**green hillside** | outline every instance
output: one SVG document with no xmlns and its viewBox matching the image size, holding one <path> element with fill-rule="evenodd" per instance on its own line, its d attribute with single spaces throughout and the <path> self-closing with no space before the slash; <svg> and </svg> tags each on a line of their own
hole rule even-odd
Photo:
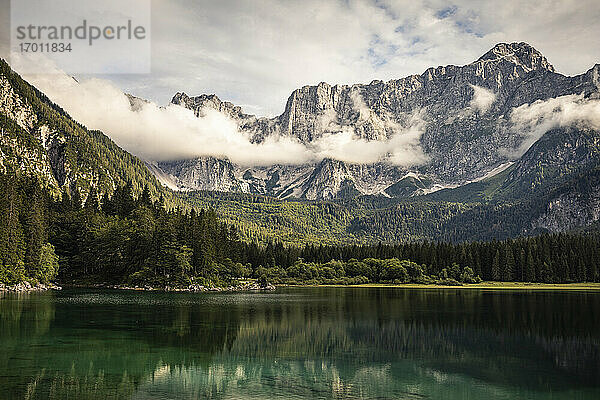
<svg viewBox="0 0 600 400">
<path fill-rule="evenodd" d="M 463 241 L 503 239 L 546 232 L 531 227 L 532 222 L 547 211 L 549 202 L 565 194 L 576 194 L 583 200 L 592 196 L 593 190 L 600 185 L 600 165 L 591 169 L 569 174 L 547 184 L 544 191 L 540 190 L 538 195 L 520 197 L 516 194 L 500 202 L 495 198 L 510 171 L 505 171 L 487 180 L 430 195 L 405 199 L 390 199 L 379 197 L 364 197 L 341 201 L 318 201 L 280 200 L 263 196 L 209 192 L 186 192 L 179 195 L 189 205 L 214 209 L 226 222 L 238 227 L 241 237 L 250 241 L 266 242 L 270 239 L 276 239 L 288 244 L 306 243 L 325 244 L 424 241 L 440 241 L 459 242 Z"/>
<path fill-rule="evenodd" d="M 2 127 L 2 136 L 0 140 L 0 167 L 4 173 L 17 170 L 28 175 L 39 177 L 48 188 L 55 193 L 65 190 L 70 192 L 77 189 L 85 199 L 92 185 L 98 194 L 111 193 L 116 187 L 130 183 L 135 193 L 140 193 L 146 185 L 152 195 L 158 197 L 162 195 L 170 205 L 174 199 L 171 192 L 163 187 L 146 167 L 141 160 L 120 148 L 109 138 L 101 132 L 90 130 L 74 120 L 61 108 L 49 100 L 46 96 L 15 73 L 5 61 L 0 59 L 0 79 L 8 83 L 4 99 L 0 103 L 0 123 Z M 21 126 L 7 114 L 11 111 L 10 101 L 21 105 L 21 110 L 25 110 L 25 121 L 27 128 Z M 42 131 L 50 133 L 44 142 Z"/>
</svg>

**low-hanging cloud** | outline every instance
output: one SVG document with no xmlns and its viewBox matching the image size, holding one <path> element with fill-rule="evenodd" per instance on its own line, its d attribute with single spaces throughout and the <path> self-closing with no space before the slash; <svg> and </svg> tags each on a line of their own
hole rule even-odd
<svg viewBox="0 0 600 400">
<path fill-rule="evenodd" d="M 325 134 L 310 145 L 318 158 L 331 158 L 352 163 L 371 164 L 382 160 L 382 154 L 386 161 L 394 165 L 405 167 L 422 164 L 428 161 L 428 157 L 424 154 L 420 145 L 420 141 L 424 128 L 424 123 L 419 117 L 415 116 L 409 128 L 403 128 L 397 127 L 394 132 L 389 138 L 378 140 L 369 140 L 358 137 L 351 128 L 345 127 L 340 131 L 334 134 Z"/>
<path fill-rule="evenodd" d="M 496 100 L 497 95 L 492 91 L 483 87 L 474 85 L 469 85 L 473 90 L 473 94 L 471 100 L 465 108 L 458 110 L 455 114 L 448 117 L 445 123 L 450 124 L 459 119 L 471 117 L 476 113 L 485 114 L 491 107 Z"/>
<path fill-rule="evenodd" d="M 496 99 L 496 94 L 492 91 L 483 87 L 478 86 L 474 85 L 470 85 L 474 92 L 472 99 L 469 105 L 472 110 L 477 111 L 484 113 L 489 110 Z"/>
<path fill-rule="evenodd" d="M 305 144 L 293 137 L 285 135 L 271 135 L 259 143 L 253 143 L 249 135 L 241 131 L 235 121 L 213 109 L 205 108 L 201 117 L 196 117 L 193 111 L 174 104 L 162 107 L 150 102 L 138 102 L 133 108 L 128 97 L 117 87 L 105 80 L 95 78 L 76 81 L 49 63 L 46 70 L 53 73 L 23 76 L 63 108 L 76 120 L 90 128 L 103 131 L 120 146 L 138 156 L 148 160 L 165 160 L 188 159 L 203 156 L 226 158 L 237 164 L 249 166 L 260 166 L 278 164 L 296 165 L 317 162 L 325 158 L 332 158 L 352 163 L 366 163 L 385 162 L 404 167 L 423 163 L 427 160 L 420 147 L 419 141 L 425 125 L 417 117 L 409 127 L 394 126 L 392 134 L 383 140 L 367 140 L 358 137 L 350 127 L 335 129 L 325 125 L 323 134 L 311 143 Z M 14 66 L 18 72 L 18 62 L 32 62 L 20 59 Z"/>
<path fill-rule="evenodd" d="M 353 108 L 358 114 L 357 120 L 350 125 L 342 123 L 338 120 L 337 113 L 332 109 L 325 109 L 319 117 L 316 126 L 321 129 L 317 139 L 308 145 L 318 158 L 331 158 L 352 163 L 371 164 L 382 160 L 382 156 L 390 164 L 405 167 L 426 163 L 429 159 L 422 150 L 420 143 L 420 139 L 425 129 L 426 124 L 423 118 L 424 110 L 419 109 L 412 113 L 405 126 L 395 121 L 382 118 L 367 106 L 358 90 L 352 89 L 349 94 Z M 367 129 L 371 134 L 369 140 L 361 135 Z"/>
<path fill-rule="evenodd" d="M 577 125 L 600 130 L 600 99 L 594 98 L 586 98 L 582 95 L 567 95 L 523 105 L 516 108 L 511 112 L 510 119 L 514 131 L 524 137 L 519 147 L 509 152 L 512 157 L 519 157 L 523 154 L 539 139 L 547 132 L 552 129 Z"/>
</svg>

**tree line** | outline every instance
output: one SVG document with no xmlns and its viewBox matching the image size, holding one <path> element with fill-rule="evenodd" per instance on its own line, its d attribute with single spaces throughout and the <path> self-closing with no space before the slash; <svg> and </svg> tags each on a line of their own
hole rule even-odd
<svg viewBox="0 0 600 400">
<path fill-rule="evenodd" d="M 475 282 L 479 280 L 538 282 L 570 282 L 599 281 L 600 237 L 599 233 L 577 234 L 551 234 L 500 241 L 462 243 L 420 242 L 388 244 L 328 246 L 322 245 L 289 246 L 275 240 L 265 244 L 243 241 L 234 227 L 220 221 L 216 213 L 209 209 L 194 210 L 168 209 L 162 197 L 154 198 L 146 187 L 137 196 L 131 183 L 117 187 L 111 195 L 97 193 L 93 186 L 84 196 L 76 189 L 56 197 L 43 188 L 38 179 L 18 174 L 2 174 L 0 178 L 0 283 L 14 283 L 26 280 L 44 282 L 55 279 L 67 283 L 123 283 L 154 286 L 219 285 L 230 284 L 235 278 L 251 277 L 278 282 L 340 283 L 345 284 L 376 282 Z"/>
<path fill-rule="evenodd" d="M 600 235 L 597 231 L 579 234 L 567 233 L 549 234 L 498 241 L 454 243 L 444 242 L 417 242 L 390 244 L 331 246 L 311 245 L 300 247 L 285 247 L 282 243 L 270 242 L 263 250 L 256 244 L 247 245 L 248 262 L 254 265 L 289 268 L 299 259 L 320 264 L 333 260 L 347 261 L 369 259 L 392 259 L 409 260 L 423 266 L 426 275 L 441 276 L 455 264 L 461 270 L 467 267 L 484 280 L 556 283 L 583 282 L 600 282 Z"/>
<path fill-rule="evenodd" d="M 117 187 L 110 197 L 106 192 L 101 198 L 92 186 L 85 197 L 76 189 L 70 193 L 65 190 L 57 200 L 43 189 L 36 178 L 8 174 L 0 176 L 0 283 L 16 283 L 25 280 L 41 282 L 57 279 L 62 282 L 85 283 L 120 283 L 145 284 L 156 286 L 169 285 L 186 285 L 195 280 L 207 284 L 219 284 L 234 277 L 249 275 L 244 266 L 233 261 L 241 258 L 242 244 L 235 230 L 220 222 L 213 211 L 207 210 L 184 212 L 177 209 L 167 211 L 163 198 L 153 199 L 147 187 L 136 198 L 131 183 Z"/>
</svg>

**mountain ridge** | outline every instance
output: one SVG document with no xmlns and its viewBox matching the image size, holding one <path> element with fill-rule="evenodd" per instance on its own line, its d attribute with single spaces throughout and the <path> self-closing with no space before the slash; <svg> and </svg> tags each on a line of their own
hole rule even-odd
<svg viewBox="0 0 600 400">
<path fill-rule="evenodd" d="M 431 159 L 429 163 L 415 167 L 394 166 L 389 163 L 357 164 L 326 157 L 313 164 L 246 167 L 212 157 L 167 161 L 143 161 L 122 150 L 101 132 L 89 130 L 69 117 L 67 113 L 22 79 L 4 61 L 0 77 L 0 115 L 2 128 L 0 167 L 4 173 L 25 173 L 39 176 L 53 192 L 78 190 L 84 199 L 94 189 L 98 196 L 130 181 L 138 194 L 147 185 L 154 197 L 163 196 L 173 205 L 215 207 L 222 219 L 239 226 L 242 238 L 264 242 L 273 237 L 284 238 L 285 243 L 320 243 L 326 235 L 328 243 L 384 242 L 435 240 L 453 241 L 498 239 L 542 232 L 559 232 L 596 226 L 600 217 L 600 129 L 571 121 L 565 125 L 543 125 L 543 132 L 537 132 L 539 120 L 552 122 L 558 116 L 539 112 L 549 107 L 552 113 L 563 112 L 570 107 L 597 105 L 599 64 L 575 78 L 557 74 L 536 55 L 538 70 L 518 71 L 519 79 L 502 81 L 491 103 L 473 105 L 477 90 L 470 79 L 477 76 L 477 66 L 465 72 L 458 67 L 431 69 L 431 81 L 424 80 L 427 96 L 401 97 L 395 89 L 383 88 L 381 82 L 357 87 L 370 117 L 361 119 L 361 110 L 355 109 L 348 85 L 346 93 L 321 84 L 323 104 L 334 111 L 337 124 L 347 123 L 367 136 L 397 110 L 407 115 L 416 107 L 427 105 L 426 125 L 420 143 Z M 297 108 L 316 106 L 311 95 L 317 96 L 318 86 L 297 93 L 309 93 L 305 98 L 297 94 Z M 242 110 L 213 96 L 203 96 L 201 100 L 235 113 Z M 519 155 L 509 156 L 503 150 L 516 149 L 526 139 L 533 143 Z M 183 193 L 175 194 L 159 184 L 154 175 L 176 189 L 188 189 Z M 531 113 L 534 118 L 515 125 L 513 118 Z M 129 96 L 131 108 L 139 108 L 144 100 Z M 262 126 L 245 117 L 249 127 L 261 133 Z M 323 114 L 304 114 L 302 119 L 313 122 Z M 180 95 L 181 101 L 193 105 L 194 99 Z M 314 140 L 328 131 L 314 131 Z M 498 63 L 507 65 L 506 57 L 500 55 Z M 461 177 L 454 180 L 444 180 L 444 176 Z M 488 78 L 497 85 L 494 75 Z M 457 79 L 447 79 L 449 73 Z"/>
<path fill-rule="evenodd" d="M 0 168 L 2 173 L 18 173 L 36 176 L 42 184 L 52 193 L 58 197 L 63 191 L 72 194 L 77 191 L 84 201 L 93 190 L 98 197 L 112 193 L 117 187 L 130 183 L 134 193 L 141 193 L 145 186 L 155 198 L 161 196 L 170 204 L 174 199 L 171 192 L 166 190 L 146 167 L 144 162 L 117 146 L 110 138 L 99 131 L 90 130 L 80 123 L 74 120 L 58 105 L 49 100 L 45 95 L 14 72 L 5 60 L 0 59 L 0 118 L 2 118 L 2 134 L 0 138 Z"/>
<path fill-rule="evenodd" d="M 524 139 L 519 129 L 509 118 L 513 110 L 524 105 L 568 95 L 598 96 L 598 64 L 583 74 L 570 77 L 559 74 L 541 53 L 525 42 L 515 43 L 499 43 L 475 61 L 463 66 L 448 65 L 428 68 L 423 73 L 385 82 L 376 80 L 368 84 L 330 85 L 324 82 L 295 89 L 288 98 L 285 109 L 279 116 L 268 118 L 245 114 L 240 107 L 221 101 L 215 94 L 192 97 L 178 91 L 171 102 L 190 109 L 200 118 L 205 106 L 224 113 L 238 123 L 240 131 L 248 135 L 252 143 L 260 143 L 270 136 L 290 136 L 310 146 L 325 135 L 334 135 L 344 129 L 351 129 L 356 137 L 369 141 L 384 141 L 397 134 L 398 127 L 407 125 L 420 109 L 425 127 L 418 144 L 429 161 L 412 167 L 392 165 L 384 160 L 371 164 L 348 162 L 337 163 L 334 187 L 321 184 L 310 186 L 306 180 L 301 191 L 285 188 L 276 192 L 265 190 L 266 184 L 243 180 L 247 171 L 254 171 L 271 181 L 275 175 L 272 168 L 237 166 L 231 163 L 231 174 L 237 182 L 236 186 L 241 192 L 312 199 L 334 199 L 340 189 L 339 182 L 345 178 L 362 194 L 390 196 L 386 189 L 400 182 L 405 175 L 410 173 L 428 182 L 428 186 L 402 191 L 402 196 L 423 194 L 443 188 L 460 186 L 481 179 L 501 166 L 519 159 L 505 150 L 516 152 Z M 178 188 L 185 190 L 221 190 L 225 185 L 198 185 L 184 175 L 176 176 Z M 315 172 L 332 167 L 326 158 L 311 164 Z M 210 155 L 197 158 L 199 164 L 206 163 Z M 193 171 L 194 163 L 188 159 L 185 164 Z M 376 193 L 361 188 L 377 187 Z M 281 166 L 277 166 L 277 174 L 281 175 Z M 364 171 L 360 175 L 347 171 Z"/>
</svg>

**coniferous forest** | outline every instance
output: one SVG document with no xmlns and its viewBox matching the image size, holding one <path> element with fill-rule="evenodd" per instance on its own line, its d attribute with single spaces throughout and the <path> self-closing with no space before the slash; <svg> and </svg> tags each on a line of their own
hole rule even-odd
<svg viewBox="0 0 600 400">
<path fill-rule="evenodd" d="M 53 280 L 68 283 L 91 284 L 123 284 L 158 287 L 186 287 L 193 283 L 211 286 L 229 285 L 237 278 L 256 278 L 263 282 L 300 284 L 421 283 L 461 284 L 483 280 L 558 283 L 599 281 L 600 237 L 598 233 L 574 234 L 551 234 L 498 241 L 459 243 L 414 242 L 395 244 L 347 245 L 343 246 L 317 245 L 294 246 L 275 241 L 263 243 L 241 241 L 235 228 L 220 221 L 213 210 L 195 210 L 167 209 L 162 198 L 153 198 L 147 188 L 136 196 L 130 184 L 116 188 L 111 196 L 98 194 L 92 189 L 84 200 L 77 190 L 70 194 L 65 191 L 58 197 L 47 193 L 36 178 L 11 174 L 0 176 L 0 283 L 9 284 L 27 281 L 44 283 Z"/>
</svg>

